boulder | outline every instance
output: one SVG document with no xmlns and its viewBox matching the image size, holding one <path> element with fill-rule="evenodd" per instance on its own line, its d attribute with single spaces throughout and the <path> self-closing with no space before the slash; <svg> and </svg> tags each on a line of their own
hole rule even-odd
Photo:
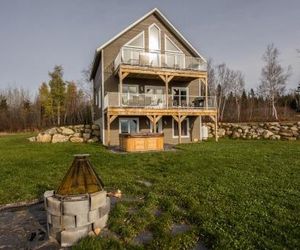
<svg viewBox="0 0 300 250">
<path fill-rule="evenodd" d="M 51 142 L 51 138 L 52 138 L 51 134 L 45 133 L 39 133 L 36 139 L 37 142 L 47 143 Z"/>
<path fill-rule="evenodd" d="M 73 135 L 75 133 L 72 129 L 64 127 L 61 127 L 62 131 L 60 132 L 64 135 Z"/>
<path fill-rule="evenodd" d="M 96 137 L 92 137 L 92 138 L 86 141 L 89 143 L 94 143 L 99 141 L 100 140 Z"/>
<path fill-rule="evenodd" d="M 93 130 L 92 134 L 96 136 L 100 136 L 100 131 L 98 130 Z"/>
<path fill-rule="evenodd" d="M 263 137 L 264 139 L 268 139 L 269 137 L 273 135 L 273 133 L 271 131 L 267 130 L 266 129 L 263 133 Z"/>
<path fill-rule="evenodd" d="M 100 129 L 99 126 L 100 125 L 94 124 L 92 126 L 93 131 L 94 130 L 99 130 Z"/>
<path fill-rule="evenodd" d="M 36 137 L 31 137 L 27 138 L 30 142 L 35 142 L 36 141 Z"/>
<path fill-rule="evenodd" d="M 80 143 L 84 142 L 83 138 L 82 137 L 72 136 L 70 139 L 71 142 Z"/>
<path fill-rule="evenodd" d="M 232 134 L 232 138 L 237 139 L 235 138 L 240 138 L 241 135 L 240 134 L 238 131 L 234 131 Z"/>
<path fill-rule="evenodd" d="M 280 132 L 279 135 L 283 137 L 293 137 L 293 133 L 290 132 L 285 130 L 284 132 Z"/>
<path fill-rule="evenodd" d="M 57 133 L 57 128 L 55 127 L 48 129 L 45 131 L 43 132 L 46 134 L 48 134 L 53 135 Z"/>
<path fill-rule="evenodd" d="M 281 136 L 279 135 L 274 135 L 270 136 L 270 139 L 275 140 L 280 140 L 281 138 Z"/>
<path fill-rule="evenodd" d="M 289 130 L 294 131 L 298 131 L 298 127 L 297 126 L 293 126 L 289 128 L 291 129 Z"/>
<path fill-rule="evenodd" d="M 218 136 L 221 137 L 225 136 L 226 131 L 224 130 L 226 129 L 220 128 L 219 128 L 218 132 Z"/>
<path fill-rule="evenodd" d="M 69 140 L 69 136 L 67 136 L 60 134 L 55 134 L 54 136 L 53 134 L 52 143 L 56 143 L 67 142 Z"/>
<path fill-rule="evenodd" d="M 84 140 L 86 140 L 90 139 L 91 136 L 90 133 L 83 133 L 82 136 Z"/>
</svg>

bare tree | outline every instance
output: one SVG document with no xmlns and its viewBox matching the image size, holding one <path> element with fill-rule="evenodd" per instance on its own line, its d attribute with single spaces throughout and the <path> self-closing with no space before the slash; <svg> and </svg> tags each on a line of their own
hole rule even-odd
<svg viewBox="0 0 300 250">
<path fill-rule="evenodd" d="M 90 77 L 92 68 L 92 64 L 90 64 L 87 69 L 82 70 L 82 79 L 79 81 L 80 87 L 87 98 L 88 100 L 90 111 L 92 123 L 94 123 L 94 104 L 93 89 L 93 85 L 90 80 Z"/>
<path fill-rule="evenodd" d="M 283 68 L 280 64 L 278 59 L 279 53 L 278 49 L 273 44 L 269 44 L 263 56 L 263 61 L 267 64 L 262 68 L 261 77 L 261 82 L 258 88 L 261 95 L 269 101 L 271 106 L 272 113 L 272 117 L 278 120 L 278 115 L 276 107 L 276 102 L 278 97 L 283 94 L 286 86 L 287 81 L 291 74 L 291 70 L 290 65 L 286 71 Z"/>
<path fill-rule="evenodd" d="M 244 90 L 245 84 L 244 76 L 243 75 L 241 71 L 233 71 L 231 72 L 232 76 L 231 89 L 235 99 L 236 109 L 237 117 L 237 121 L 240 122 L 241 106 L 241 98 Z"/>
</svg>

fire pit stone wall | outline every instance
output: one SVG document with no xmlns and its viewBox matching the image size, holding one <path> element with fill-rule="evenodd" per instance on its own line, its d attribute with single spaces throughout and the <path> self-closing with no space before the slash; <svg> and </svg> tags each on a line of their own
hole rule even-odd
<svg viewBox="0 0 300 250">
<path fill-rule="evenodd" d="M 110 208 L 110 199 L 107 195 L 106 191 L 103 190 L 95 193 L 80 195 L 64 198 L 55 195 L 54 191 L 46 191 L 44 194 L 44 200 L 47 213 L 47 223 L 49 236 L 54 238 L 60 242 L 62 247 L 66 247 L 71 246 L 81 238 L 86 236 L 91 233 L 95 232 L 95 229 L 100 229 L 105 228 Z"/>
</svg>

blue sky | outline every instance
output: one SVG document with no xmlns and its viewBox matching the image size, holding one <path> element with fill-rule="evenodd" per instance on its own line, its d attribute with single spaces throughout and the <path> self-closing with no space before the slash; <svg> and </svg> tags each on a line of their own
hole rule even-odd
<svg viewBox="0 0 300 250">
<path fill-rule="evenodd" d="M 294 0 L 206 0 L 185 1 L 169 0 L 152 1 L 118 0 L 102 1 L 90 0 L 0 0 L 0 88 L 13 87 L 24 87 L 34 94 L 41 82 L 48 81 L 48 72 L 57 64 L 64 66 L 65 80 L 80 80 L 82 70 L 92 61 L 95 49 L 150 10 L 155 7 L 159 8 L 192 44 L 207 58 L 212 57 L 216 63 L 226 62 L 231 68 L 241 70 L 245 75 L 247 88 L 256 87 L 259 82 L 261 68 L 263 63 L 261 57 L 267 45 L 273 42 L 280 50 L 280 61 L 285 66 L 291 65 L 293 69 L 293 75 L 289 82 L 288 88 L 294 88 L 300 79 L 300 59 L 297 55 L 296 48 L 300 48 L 300 0 Z"/>
</svg>

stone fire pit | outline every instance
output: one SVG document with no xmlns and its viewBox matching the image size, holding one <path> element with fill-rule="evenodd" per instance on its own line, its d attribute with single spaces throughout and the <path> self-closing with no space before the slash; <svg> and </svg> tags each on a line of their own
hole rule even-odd
<svg viewBox="0 0 300 250">
<path fill-rule="evenodd" d="M 89 155 L 84 154 L 80 155 L 76 155 L 72 164 L 56 192 L 52 191 L 45 191 L 44 196 L 45 208 L 47 212 L 47 229 L 49 237 L 53 237 L 60 243 L 62 247 L 66 247 L 71 246 L 76 243 L 79 239 L 88 235 L 98 235 L 100 232 L 106 225 L 110 208 L 110 199 L 104 189 L 104 184 L 103 183 L 94 170 L 88 159 Z"/>
</svg>

